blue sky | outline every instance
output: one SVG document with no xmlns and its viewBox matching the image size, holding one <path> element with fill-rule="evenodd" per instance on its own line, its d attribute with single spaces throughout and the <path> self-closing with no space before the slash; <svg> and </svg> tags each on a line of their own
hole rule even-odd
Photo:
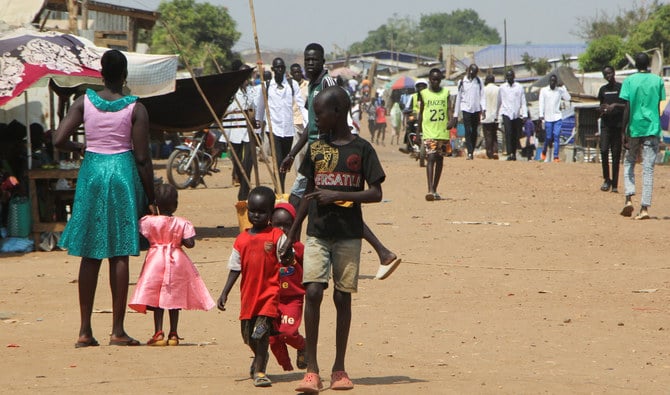
<svg viewBox="0 0 670 395">
<path fill-rule="evenodd" d="M 439 12 L 450 12 L 456 9 L 473 8 L 489 26 L 495 27 L 503 38 L 503 21 L 507 19 L 507 35 L 509 43 L 563 44 L 581 42 L 579 38 L 570 33 L 577 31 L 577 17 L 589 18 L 603 12 L 616 16 L 621 9 L 627 10 L 632 8 L 635 0 L 562 0 L 558 1 L 498 0 L 385 0 L 381 1 L 349 0 L 322 1 L 318 0 L 255 0 L 254 5 L 260 45 L 262 49 L 293 49 L 301 51 L 308 42 L 319 42 L 330 52 L 336 45 L 344 49 L 356 41 L 362 41 L 369 31 L 377 28 L 395 14 L 400 17 L 410 16 L 418 21 L 421 15 Z M 210 4 L 226 6 L 242 35 L 234 49 L 241 50 L 254 47 L 249 0 L 208 0 Z"/>
</svg>

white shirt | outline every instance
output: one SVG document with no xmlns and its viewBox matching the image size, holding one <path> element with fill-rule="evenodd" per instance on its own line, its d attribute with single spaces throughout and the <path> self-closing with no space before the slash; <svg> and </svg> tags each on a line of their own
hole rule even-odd
<svg viewBox="0 0 670 395">
<path fill-rule="evenodd" d="M 496 113 L 493 109 L 497 108 L 498 95 L 499 91 L 499 87 L 493 83 L 490 83 L 484 86 L 484 93 L 486 104 L 486 108 L 491 109 L 486 113 L 486 117 L 482 121 L 482 123 L 494 123 L 496 119 Z"/>
<path fill-rule="evenodd" d="M 486 111 L 486 102 L 484 92 L 484 85 L 482 80 L 477 77 L 470 79 L 467 76 L 459 82 L 457 92 L 454 110 L 454 118 L 458 118 L 461 111 L 470 113 L 474 113 L 482 111 Z"/>
<path fill-rule="evenodd" d="M 506 82 L 500 86 L 498 97 L 498 114 L 501 116 L 506 116 L 511 119 L 524 118 L 527 116 L 528 111 L 523 87 L 518 82 L 514 82 L 511 86 Z"/>
<path fill-rule="evenodd" d="M 248 126 L 242 110 L 249 110 L 253 109 L 254 101 L 254 93 L 250 86 L 245 89 L 239 88 L 235 95 L 235 98 L 228 107 L 226 115 L 222 122 L 224 128 L 224 132 L 228 137 L 231 143 L 235 144 L 239 144 L 243 142 L 249 142 Z M 219 141 L 225 141 L 224 137 L 222 136 Z"/>
<path fill-rule="evenodd" d="M 562 119 L 562 116 L 560 108 L 561 100 L 569 101 L 571 97 L 564 86 L 556 87 L 553 91 L 548 85 L 540 90 L 539 99 L 539 117 L 544 119 L 544 121 L 550 122 L 554 122 Z"/>
<path fill-rule="evenodd" d="M 295 131 L 294 127 L 293 100 L 300 107 L 304 107 L 305 103 L 300 92 L 300 88 L 294 80 L 291 80 L 293 87 L 293 93 L 286 78 L 284 77 L 281 89 L 273 77 L 267 89 L 268 99 L 268 108 L 269 106 L 273 134 L 279 137 L 293 137 Z M 256 120 L 260 121 L 265 120 L 265 101 L 262 93 L 257 96 L 256 105 L 257 110 L 255 116 Z"/>
</svg>

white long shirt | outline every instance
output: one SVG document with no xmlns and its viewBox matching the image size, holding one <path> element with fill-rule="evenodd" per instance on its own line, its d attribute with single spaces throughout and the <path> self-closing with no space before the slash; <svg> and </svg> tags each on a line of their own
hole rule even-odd
<svg viewBox="0 0 670 395">
<path fill-rule="evenodd" d="M 484 86 L 484 94 L 486 102 L 486 108 L 491 109 L 486 113 L 486 117 L 482 121 L 482 123 L 494 123 L 496 119 L 496 112 L 492 110 L 497 108 L 498 94 L 500 88 L 494 83 L 490 83 Z"/>
<path fill-rule="evenodd" d="M 524 89 L 518 82 L 514 82 L 511 86 L 506 82 L 500 86 L 498 97 L 498 116 L 506 116 L 511 119 L 524 118 L 526 117 L 528 112 Z"/>
<path fill-rule="evenodd" d="M 478 76 L 471 80 L 467 76 L 458 84 L 457 95 L 454 110 L 454 117 L 457 118 L 460 114 L 461 111 L 470 113 L 474 113 L 487 110 L 484 92 L 484 84 Z"/>
<path fill-rule="evenodd" d="M 293 101 L 295 100 L 296 106 L 304 108 L 305 103 L 300 92 L 300 88 L 294 80 L 291 80 L 293 87 L 293 94 L 286 78 L 284 77 L 281 88 L 279 87 L 274 78 L 271 80 L 267 90 L 268 98 L 268 104 L 272 126 L 273 134 L 279 137 L 293 137 L 295 132 L 294 124 Z M 265 120 L 265 102 L 262 92 L 256 99 L 256 112 L 255 116 L 256 120 L 261 121 Z"/>
<path fill-rule="evenodd" d="M 571 98 L 565 87 L 559 86 L 552 90 L 548 85 L 540 90 L 539 99 L 539 117 L 548 122 L 554 122 L 560 120 L 562 116 L 560 108 L 561 100 L 569 101 Z"/>
</svg>

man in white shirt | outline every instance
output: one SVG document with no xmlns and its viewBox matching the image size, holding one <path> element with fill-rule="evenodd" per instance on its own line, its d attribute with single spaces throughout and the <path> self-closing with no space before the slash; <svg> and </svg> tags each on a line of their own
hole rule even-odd
<svg viewBox="0 0 670 395">
<path fill-rule="evenodd" d="M 539 99 L 539 113 L 540 121 L 544 121 L 544 127 L 546 132 L 546 136 L 541 156 L 542 161 L 548 161 L 547 156 L 547 149 L 549 144 L 553 142 L 553 152 L 554 162 L 559 162 L 559 149 L 560 143 L 559 139 L 562 123 L 562 116 L 560 108 L 561 100 L 569 101 L 571 97 L 566 88 L 562 86 L 557 86 L 558 81 L 556 74 L 551 74 L 549 81 L 549 85 L 540 90 Z"/>
<path fill-rule="evenodd" d="M 304 108 L 305 104 L 298 85 L 294 80 L 286 78 L 286 67 L 283 59 L 279 58 L 274 58 L 271 69 L 274 73 L 274 77 L 270 81 L 266 81 L 267 101 L 267 105 L 269 109 L 275 149 L 273 156 L 277 163 L 278 168 L 291 149 L 295 132 L 293 107 L 294 103 L 300 108 Z M 256 107 L 257 109 L 255 116 L 257 123 L 256 127 L 261 127 L 261 121 L 265 120 L 265 99 L 262 94 L 257 97 Z M 286 173 L 279 172 L 280 191 L 275 191 L 283 193 L 285 184 Z M 303 119 L 307 118 L 306 110 Z"/>
<path fill-rule="evenodd" d="M 300 106 L 295 102 L 293 107 L 294 111 L 294 123 L 295 133 L 292 145 L 295 146 L 304 131 L 306 123 L 306 117 L 302 114 L 306 112 L 304 106 Z M 295 63 L 290 66 L 290 70 L 289 72 L 293 80 L 297 82 L 300 89 L 300 94 L 304 102 L 306 102 L 308 90 L 309 81 L 304 78 L 301 64 Z M 307 146 L 305 146 L 296 154 L 293 165 L 297 173 L 305 154 Z"/>
<path fill-rule="evenodd" d="M 524 89 L 519 83 L 515 82 L 515 74 L 513 70 L 508 70 L 505 75 L 507 82 L 500 86 L 498 98 L 497 114 L 501 116 L 504 126 L 508 161 L 516 161 L 516 151 L 518 147 L 524 120 L 528 113 Z"/>
<path fill-rule="evenodd" d="M 477 140 L 479 123 L 481 118 L 485 117 L 486 111 L 486 102 L 484 92 L 484 85 L 481 80 L 477 75 L 479 70 L 477 65 L 473 63 L 467 69 L 466 77 L 459 81 L 453 116 L 454 119 L 458 119 L 460 111 L 462 114 L 462 119 L 465 131 L 465 138 L 467 151 L 467 160 L 472 160 Z"/>
<path fill-rule="evenodd" d="M 484 84 L 484 96 L 486 103 L 486 108 L 491 109 L 484 116 L 482 120 L 482 125 L 486 150 L 487 158 L 492 159 L 498 159 L 498 141 L 497 137 L 498 125 L 496 119 L 496 113 L 492 110 L 497 107 L 499 88 L 495 83 L 495 77 L 491 74 L 486 76 Z"/>
</svg>

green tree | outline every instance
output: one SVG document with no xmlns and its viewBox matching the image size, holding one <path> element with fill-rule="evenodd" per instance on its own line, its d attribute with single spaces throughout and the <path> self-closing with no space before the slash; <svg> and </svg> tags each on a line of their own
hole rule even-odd
<svg viewBox="0 0 670 395">
<path fill-rule="evenodd" d="M 551 67 L 549 63 L 547 58 L 542 57 L 537 59 L 534 63 L 533 67 L 535 71 L 538 76 L 544 76 L 548 72 Z"/>
<path fill-rule="evenodd" d="M 577 27 L 577 32 L 573 34 L 590 42 L 590 41 L 610 35 L 616 35 L 627 39 L 633 32 L 639 24 L 647 20 L 660 6 L 659 0 L 653 0 L 647 5 L 645 1 L 638 5 L 637 1 L 633 2 L 631 9 L 627 10 L 619 10 L 618 14 L 613 15 L 601 9 L 594 17 L 588 17 L 578 18 Z"/>
<path fill-rule="evenodd" d="M 609 65 L 619 68 L 626 64 L 627 61 L 625 57 L 626 50 L 631 48 L 624 41 L 620 36 L 614 35 L 608 35 L 592 41 L 585 52 L 579 56 L 579 63 L 581 68 L 585 71 L 600 71 L 604 66 Z"/>
<path fill-rule="evenodd" d="M 479 16 L 477 12 L 471 9 L 458 9 L 450 13 L 437 13 L 421 16 L 419 24 L 419 39 L 417 43 L 418 52 L 432 56 L 436 56 L 442 44 L 467 44 L 476 45 L 497 44 L 501 42 L 500 36 L 497 30 L 487 25 Z"/>
<path fill-rule="evenodd" d="M 646 20 L 638 24 L 633 30 L 629 39 L 629 47 L 644 49 L 659 48 L 663 47 L 663 57 L 667 59 L 670 54 L 670 30 L 667 29 L 670 24 L 670 3 L 657 8 L 655 12 Z"/>
<path fill-rule="evenodd" d="M 225 6 L 214 6 L 208 3 L 197 3 L 193 0 L 173 0 L 168 2 L 162 2 L 158 10 L 161 14 L 161 21 L 167 24 L 178 41 L 182 51 L 181 56 L 186 58 L 193 67 L 204 67 L 204 74 L 210 74 L 216 72 L 216 68 L 212 58 L 223 68 L 228 67 L 229 63 L 237 57 L 232 48 L 241 35 L 236 29 L 236 22 L 231 18 Z M 152 31 L 151 40 L 151 52 L 158 54 L 177 53 L 177 48 L 168 31 L 160 21 Z"/>
<path fill-rule="evenodd" d="M 352 44 L 349 48 L 349 53 L 360 53 L 392 48 L 398 51 L 416 53 L 427 56 L 437 57 L 442 44 L 470 44 L 477 45 L 496 44 L 502 42 L 497 30 L 487 25 L 473 9 L 459 10 L 450 13 L 438 13 L 422 15 L 418 24 L 408 17 L 401 18 L 395 15 L 377 29 L 368 32 L 368 36 L 363 41 Z"/>
<path fill-rule="evenodd" d="M 532 74 L 535 64 L 535 58 L 531 56 L 528 52 L 524 52 L 522 55 L 521 59 L 523 63 L 526 70 Z"/>
</svg>

